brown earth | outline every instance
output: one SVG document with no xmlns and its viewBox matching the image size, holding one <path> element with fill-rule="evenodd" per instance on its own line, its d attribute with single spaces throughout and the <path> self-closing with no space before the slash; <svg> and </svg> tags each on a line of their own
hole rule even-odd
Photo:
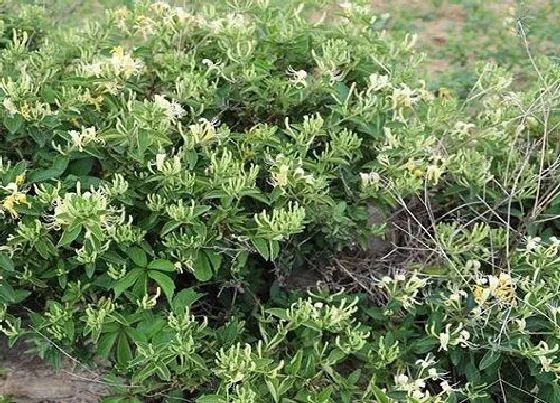
<svg viewBox="0 0 560 403">
<path fill-rule="evenodd" d="M 63 360 L 61 368 L 57 371 L 37 357 L 25 353 L 26 347 L 21 344 L 17 345 L 12 349 L 8 349 L 6 339 L 0 338 L 0 368 L 2 372 L 0 376 L 0 402 L 2 397 L 10 398 L 9 402 L 20 403 L 90 403 L 99 402 L 101 398 L 109 393 L 107 386 L 99 379 L 99 375 L 87 369 L 69 358 Z"/>
</svg>

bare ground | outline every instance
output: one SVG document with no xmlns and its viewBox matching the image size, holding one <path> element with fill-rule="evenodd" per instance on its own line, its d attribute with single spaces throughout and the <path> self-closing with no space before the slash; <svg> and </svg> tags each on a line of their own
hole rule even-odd
<svg viewBox="0 0 560 403">
<path fill-rule="evenodd" d="M 97 379 L 99 377 L 94 372 L 78 368 L 75 362 L 69 359 L 64 359 L 61 368 L 57 371 L 37 357 L 25 353 L 26 347 L 21 344 L 17 345 L 12 349 L 8 349 L 6 339 L 0 339 L 0 368 L 4 371 L 0 377 L 0 397 L 9 397 L 12 402 L 21 403 L 90 403 L 99 402 L 102 396 L 106 396 L 109 392 L 107 387 Z"/>
</svg>

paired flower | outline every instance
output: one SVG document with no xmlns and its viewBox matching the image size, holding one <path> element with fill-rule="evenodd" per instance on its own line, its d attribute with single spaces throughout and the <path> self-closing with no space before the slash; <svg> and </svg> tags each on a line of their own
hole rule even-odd
<svg viewBox="0 0 560 403">
<path fill-rule="evenodd" d="M 15 181 L 10 183 L 5 186 L 1 188 L 9 193 L 6 197 L 2 203 L 2 209 L 10 213 L 11 217 L 15 219 L 19 217 L 19 215 L 15 209 L 16 205 L 25 204 L 29 205 L 26 195 L 17 188 L 25 182 L 25 176 L 22 174 L 16 176 Z"/>
</svg>

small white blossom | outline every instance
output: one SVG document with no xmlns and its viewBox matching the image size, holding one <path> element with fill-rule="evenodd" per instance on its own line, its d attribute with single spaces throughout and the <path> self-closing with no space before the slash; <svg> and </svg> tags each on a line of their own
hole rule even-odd
<svg viewBox="0 0 560 403">
<path fill-rule="evenodd" d="M 369 77 L 369 81 L 368 88 L 369 91 L 379 91 L 382 89 L 391 87 L 391 83 L 389 77 L 385 75 L 380 75 L 376 73 L 372 73 Z"/>
<path fill-rule="evenodd" d="M 291 84 L 297 87 L 298 86 L 306 87 L 307 85 L 307 79 L 308 73 L 304 70 L 295 70 L 291 67 L 289 67 L 287 71 L 288 76 L 289 75 Z"/>
<path fill-rule="evenodd" d="M 155 105 L 164 110 L 164 114 L 168 119 L 173 120 L 182 118 L 186 113 L 185 109 L 177 102 L 173 100 L 171 101 L 166 100 L 164 96 L 158 95 L 154 95 L 154 101 Z"/>
<path fill-rule="evenodd" d="M 68 148 L 71 150 L 77 150 L 83 152 L 85 147 L 93 143 L 100 144 L 104 144 L 105 142 L 103 139 L 98 137 L 97 131 L 95 127 L 90 127 L 88 128 L 82 127 L 81 131 L 73 130 L 68 131 L 70 138 L 68 142 Z"/>
<path fill-rule="evenodd" d="M 6 110 L 11 117 L 17 113 L 18 113 L 17 107 L 15 105 L 13 101 L 9 98 L 5 98 L 3 101 L 3 105 Z"/>
</svg>

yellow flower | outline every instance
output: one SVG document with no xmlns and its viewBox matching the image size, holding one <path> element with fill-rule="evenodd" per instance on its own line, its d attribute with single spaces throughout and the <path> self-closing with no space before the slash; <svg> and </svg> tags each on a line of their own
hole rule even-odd
<svg viewBox="0 0 560 403">
<path fill-rule="evenodd" d="M 484 301 L 484 289 L 482 286 L 478 285 L 476 285 L 473 290 L 472 292 L 474 300 L 478 305 L 481 305 Z"/>
<path fill-rule="evenodd" d="M 115 12 L 115 16 L 120 19 L 125 19 L 128 14 L 128 9 L 125 7 L 118 7 Z"/>
<path fill-rule="evenodd" d="M 5 210 L 9 212 L 14 219 L 19 217 L 19 215 L 15 209 L 15 206 L 19 204 L 28 204 L 27 199 L 25 194 L 19 192 L 15 192 L 15 193 L 8 195 L 4 201 L 3 200 L 2 206 Z"/>
<path fill-rule="evenodd" d="M 433 184 L 437 184 L 440 178 L 443 174 L 444 172 L 443 168 L 434 164 L 430 164 L 432 165 L 428 165 L 426 175 L 427 180 L 433 183 Z"/>
<path fill-rule="evenodd" d="M 413 159 L 411 158 L 410 157 L 405 165 L 405 168 L 411 173 L 413 173 L 415 170 L 416 169 L 416 165 Z"/>
<path fill-rule="evenodd" d="M 515 287 L 512 283 L 511 278 L 507 273 L 501 273 L 498 278 L 499 282 L 497 289 L 495 291 L 495 296 L 500 303 L 510 305 L 515 305 L 516 301 L 515 296 L 516 298 Z"/>
<path fill-rule="evenodd" d="M 16 185 L 20 185 L 24 183 L 25 179 L 25 174 L 21 174 L 16 176 L 15 181 Z"/>
<path fill-rule="evenodd" d="M 29 120 L 31 116 L 30 109 L 30 108 L 26 101 L 22 106 L 20 110 L 20 112 L 23 118 L 27 120 Z"/>
</svg>

